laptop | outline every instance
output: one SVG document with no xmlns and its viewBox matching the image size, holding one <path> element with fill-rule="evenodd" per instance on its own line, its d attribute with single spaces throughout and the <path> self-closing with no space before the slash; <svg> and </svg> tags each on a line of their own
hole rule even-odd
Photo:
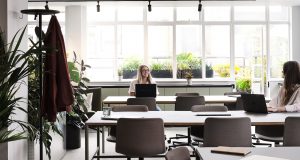
<svg viewBox="0 0 300 160">
<path fill-rule="evenodd" d="M 136 93 L 136 97 L 156 97 L 156 92 L 157 94 L 156 88 L 156 84 L 136 84 L 135 87 Z"/>
<path fill-rule="evenodd" d="M 241 94 L 241 98 L 243 103 L 244 110 L 247 112 L 258 113 L 262 113 L 266 114 L 268 113 L 265 99 L 264 95 L 260 94 Z"/>
</svg>

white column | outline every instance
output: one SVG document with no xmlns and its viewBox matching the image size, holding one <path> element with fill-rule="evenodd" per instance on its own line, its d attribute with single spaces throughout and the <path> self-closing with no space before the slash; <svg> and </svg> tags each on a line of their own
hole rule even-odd
<svg viewBox="0 0 300 160">
<path fill-rule="evenodd" d="M 71 56 L 74 50 L 81 58 L 85 59 L 86 43 L 86 38 L 87 34 L 86 29 L 86 6 L 67 6 L 65 12 L 65 17 L 67 17 L 65 23 L 65 37 L 66 49 L 67 53 Z"/>
<path fill-rule="evenodd" d="M 292 9 L 292 60 L 296 60 L 296 61 L 300 62 L 300 6 L 293 6 Z"/>
</svg>

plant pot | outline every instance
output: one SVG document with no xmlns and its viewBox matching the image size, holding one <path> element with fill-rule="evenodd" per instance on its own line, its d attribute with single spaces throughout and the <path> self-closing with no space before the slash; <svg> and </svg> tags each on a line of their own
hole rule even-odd
<svg viewBox="0 0 300 160">
<path fill-rule="evenodd" d="M 187 85 L 190 85 L 188 86 L 192 85 L 192 79 L 187 79 Z"/>
<path fill-rule="evenodd" d="M 136 77 L 137 73 L 137 71 L 125 70 L 123 70 L 123 79 L 132 79 Z"/>
<path fill-rule="evenodd" d="M 75 125 L 70 123 L 68 124 L 67 122 L 66 129 L 66 149 L 76 149 L 81 147 L 81 135 L 80 133 L 81 127 L 80 127 L 77 125 Z"/>
<path fill-rule="evenodd" d="M 153 70 L 152 69 L 151 74 L 154 78 L 172 78 L 173 77 L 172 72 L 171 70 Z"/>
</svg>

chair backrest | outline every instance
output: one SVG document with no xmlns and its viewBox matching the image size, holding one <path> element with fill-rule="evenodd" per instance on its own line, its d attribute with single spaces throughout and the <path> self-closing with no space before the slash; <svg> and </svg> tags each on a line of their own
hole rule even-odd
<svg viewBox="0 0 300 160">
<path fill-rule="evenodd" d="M 193 107 L 192 105 L 191 111 L 194 112 L 227 112 L 228 110 L 229 109 L 225 106 L 217 106 L 209 105 L 211 106 L 199 105 L 194 105 Z"/>
<path fill-rule="evenodd" d="M 97 87 L 95 88 L 90 88 L 86 90 L 86 93 L 93 93 L 91 106 L 91 110 L 94 111 L 100 111 L 101 109 L 102 102 L 101 99 L 101 87 Z"/>
<path fill-rule="evenodd" d="M 164 129 L 163 120 L 159 118 L 120 118 L 117 123 L 117 127 L 116 144 L 116 152 L 126 155 L 130 157 L 145 157 L 157 155 L 165 152 L 165 142 Z"/>
<path fill-rule="evenodd" d="M 127 101 L 127 105 L 145 105 L 147 106 L 149 111 L 155 111 L 156 109 L 156 102 L 155 98 L 151 97 L 140 97 L 136 98 L 128 98 Z"/>
<path fill-rule="evenodd" d="M 191 159 L 190 156 L 189 150 L 185 147 L 179 147 L 174 149 L 173 149 L 167 152 L 166 156 L 165 157 L 166 160 L 189 160 Z"/>
<path fill-rule="evenodd" d="M 190 111 L 192 106 L 197 105 L 203 105 L 205 104 L 205 100 L 203 96 L 179 96 L 177 97 L 176 98 L 175 107 L 175 111 Z"/>
<path fill-rule="evenodd" d="M 252 146 L 251 137 L 251 125 L 250 118 L 246 117 L 241 117 L 239 118 L 208 118 L 205 120 L 204 131 L 204 137 L 203 146 L 206 147 L 226 146 L 233 147 L 250 147 Z"/>
<path fill-rule="evenodd" d="M 148 107 L 145 105 L 124 105 L 120 106 L 113 106 L 112 109 L 113 112 L 146 112 L 148 111 Z"/>
<path fill-rule="evenodd" d="M 243 104 L 241 98 L 239 97 L 238 96 L 236 102 L 230 103 L 224 103 L 224 105 L 228 107 L 229 110 L 244 110 L 243 108 Z M 248 92 L 240 91 L 236 92 L 225 92 L 224 95 L 235 95 L 248 94 Z"/>
<path fill-rule="evenodd" d="M 195 92 L 179 92 L 181 93 L 176 93 L 175 96 L 199 96 L 199 93 Z"/>
<path fill-rule="evenodd" d="M 300 146 L 300 117 L 287 117 L 285 120 L 284 130 L 283 143 L 284 146 Z"/>
</svg>

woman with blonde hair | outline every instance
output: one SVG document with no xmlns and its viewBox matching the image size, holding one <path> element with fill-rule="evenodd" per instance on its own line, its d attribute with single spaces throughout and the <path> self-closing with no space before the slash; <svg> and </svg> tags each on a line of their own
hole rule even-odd
<svg viewBox="0 0 300 160">
<path fill-rule="evenodd" d="M 280 89 L 278 94 L 276 98 L 272 99 L 268 105 L 268 109 L 269 111 L 278 112 L 300 112 L 300 67 L 298 62 L 296 61 L 289 61 L 283 64 L 283 71 L 284 80 L 283 85 Z"/>
<path fill-rule="evenodd" d="M 156 83 L 152 78 L 149 68 L 147 65 L 140 65 L 137 71 L 137 78 L 131 82 L 130 87 L 128 92 L 130 96 L 135 96 L 135 85 L 138 84 L 154 84 Z M 158 95 L 158 92 L 157 93 Z"/>
</svg>

